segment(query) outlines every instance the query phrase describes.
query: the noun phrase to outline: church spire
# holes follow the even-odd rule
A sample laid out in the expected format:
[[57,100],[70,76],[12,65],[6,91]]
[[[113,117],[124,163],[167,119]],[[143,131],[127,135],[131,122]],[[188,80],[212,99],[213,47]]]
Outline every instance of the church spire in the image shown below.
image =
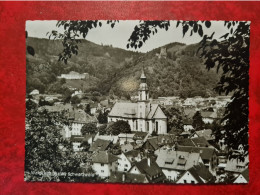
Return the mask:
[[141,81],[139,89],[139,101],[147,101],[149,99],[149,95],[148,88],[146,81],[146,77],[144,72],[144,68],[142,68],[141,78],[140,76]]

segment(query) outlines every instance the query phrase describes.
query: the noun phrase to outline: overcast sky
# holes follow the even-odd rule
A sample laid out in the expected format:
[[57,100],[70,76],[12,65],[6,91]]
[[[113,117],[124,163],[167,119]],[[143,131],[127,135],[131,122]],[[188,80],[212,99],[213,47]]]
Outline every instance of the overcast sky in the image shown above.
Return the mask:
[[[104,22],[103,23],[102,27],[95,28],[90,31],[87,36],[86,39],[93,42],[97,44],[109,45],[113,45],[115,47],[126,49],[127,41],[133,31],[135,26],[139,24],[139,21],[135,20],[127,20],[125,21],[121,21],[112,28]],[[198,43],[202,39],[197,34],[190,37],[188,32],[183,39],[182,27],[176,28],[176,21],[171,21],[171,24],[169,30],[159,29],[157,34],[151,36],[141,48],[136,50],[142,52],[146,52],[158,47],[160,47],[173,42],[179,42],[187,44]],[[57,28],[56,25],[57,21],[48,21],[26,21],[26,29],[28,32],[29,37],[47,38],[46,33],[51,31],[56,30],[62,33],[64,28]],[[223,21],[212,21],[212,25],[210,29],[204,28],[204,33],[211,35],[211,33],[215,31],[215,37],[217,38],[225,34],[226,30]]]

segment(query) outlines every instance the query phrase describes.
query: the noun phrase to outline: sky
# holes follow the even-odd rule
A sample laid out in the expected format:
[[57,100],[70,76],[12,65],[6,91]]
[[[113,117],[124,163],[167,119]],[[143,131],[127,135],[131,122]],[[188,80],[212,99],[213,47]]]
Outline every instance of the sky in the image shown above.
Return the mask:
[[[114,28],[111,28],[109,24],[108,26],[105,21],[101,22],[103,23],[102,27],[98,27],[91,30],[88,34],[86,39],[97,44],[110,45],[119,48],[126,49],[127,41],[133,31],[135,26],[139,24],[139,20],[122,20],[116,24]],[[166,31],[163,29],[158,29],[158,33],[157,33],[149,38],[142,47],[136,50],[132,49],[127,49],[130,50],[142,52],[147,52],[155,48],[157,48],[173,42],[178,42],[187,44],[191,44],[198,43],[202,38],[198,35],[189,36],[190,34],[189,32],[183,37],[182,29],[180,25],[177,29],[176,26],[176,21],[170,21],[170,27],[168,31]],[[55,30],[62,33],[63,31],[63,27],[59,28],[56,25],[57,21],[53,20],[43,20],[41,21],[38,20],[34,21],[26,21],[26,28],[29,37],[48,38],[46,33]],[[219,39],[218,38],[223,35],[228,31],[224,26],[224,21],[211,21],[212,25],[209,29],[205,27],[203,29],[204,33],[210,35],[215,31],[215,38]]]

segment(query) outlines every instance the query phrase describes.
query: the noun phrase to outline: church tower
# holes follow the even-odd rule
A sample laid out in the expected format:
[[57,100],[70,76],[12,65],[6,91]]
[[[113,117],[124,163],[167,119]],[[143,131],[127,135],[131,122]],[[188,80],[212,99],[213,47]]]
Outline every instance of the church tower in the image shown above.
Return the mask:
[[146,81],[146,77],[144,73],[144,69],[142,69],[142,73],[140,78],[141,80],[141,82],[139,88],[139,101],[148,101],[149,99],[149,94],[148,87]]

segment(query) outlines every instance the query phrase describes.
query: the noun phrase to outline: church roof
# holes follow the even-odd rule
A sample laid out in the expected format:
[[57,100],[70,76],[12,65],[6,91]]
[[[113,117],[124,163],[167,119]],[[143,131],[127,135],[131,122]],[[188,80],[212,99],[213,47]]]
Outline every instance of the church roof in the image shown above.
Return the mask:
[[[138,103],[122,102],[117,102],[113,107],[110,113],[109,112],[109,116],[119,117],[128,118],[138,118]],[[151,104],[150,111],[147,112],[146,119],[152,119],[156,118],[165,119],[167,118],[161,109],[158,104]]]

